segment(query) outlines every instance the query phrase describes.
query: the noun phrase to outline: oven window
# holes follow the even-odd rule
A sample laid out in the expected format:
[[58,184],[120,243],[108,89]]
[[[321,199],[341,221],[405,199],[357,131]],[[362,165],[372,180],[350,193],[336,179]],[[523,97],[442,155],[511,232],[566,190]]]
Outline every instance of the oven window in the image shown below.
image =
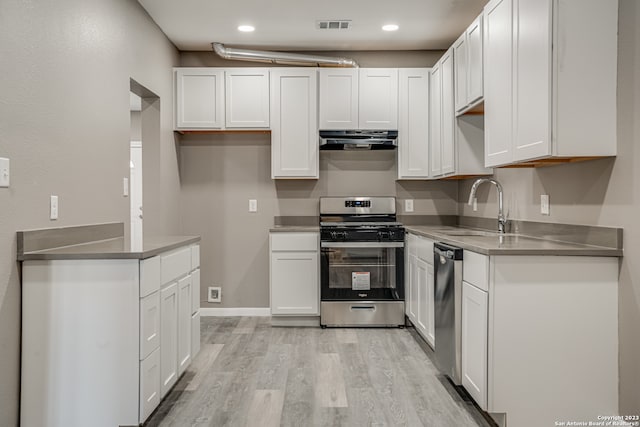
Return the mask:
[[358,291],[381,289],[396,289],[396,248],[358,248],[323,248],[323,254],[328,258],[328,289],[340,289]]

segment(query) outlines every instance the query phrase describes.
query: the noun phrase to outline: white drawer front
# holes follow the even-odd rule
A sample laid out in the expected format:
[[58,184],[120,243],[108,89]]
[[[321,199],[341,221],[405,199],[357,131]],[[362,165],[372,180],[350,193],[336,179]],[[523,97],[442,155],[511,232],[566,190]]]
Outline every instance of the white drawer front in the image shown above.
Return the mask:
[[198,244],[191,246],[191,268],[192,270],[196,269],[200,267],[200,246],[201,245]]
[[433,255],[434,241],[423,237],[418,237],[417,248],[417,257],[427,263],[433,265]]
[[192,315],[191,322],[191,334],[192,332],[191,341],[191,355],[193,361],[199,352],[201,344],[200,339],[200,312],[198,311]]
[[140,360],[144,359],[156,349],[160,346],[160,335],[159,331],[160,323],[160,297],[158,291],[140,300]]
[[140,425],[144,422],[159,404],[160,400],[160,350],[156,349],[153,353],[149,355],[146,359],[140,362]]
[[191,314],[195,313],[199,310],[200,306],[200,269],[197,269],[191,273],[192,279],[192,299]]
[[176,279],[189,273],[191,269],[191,247],[186,247],[161,255],[161,274],[162,284],[164,285]]
[[140,261],[140,297],[142,298],[160,289],[161,279],[160,256],[156,256],[151,258],[145,259]]
[[319,233],[309,233],[303,232],[299,233],[295,232],[281,232],[277,233],[271,233],[270,237],[271,239],[271,251],[319,251]]
[[489,257],[485,255],[465,250],[463,254],[463,280],[485,291],[489,291],[488,283],[489,273]]

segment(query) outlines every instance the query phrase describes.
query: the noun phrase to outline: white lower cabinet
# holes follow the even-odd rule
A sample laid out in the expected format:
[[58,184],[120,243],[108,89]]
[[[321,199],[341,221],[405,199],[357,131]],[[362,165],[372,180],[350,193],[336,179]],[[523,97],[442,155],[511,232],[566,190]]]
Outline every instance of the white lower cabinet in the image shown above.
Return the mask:
[[488,293],[466,282],[463,282],[462,293],[462,342],[461,346],[462,354],[462,385],[483,410],[487,410],[487,367],[488,311]]
[[192,296],[191,275],[185,277],[178,282],[178,310],[177,315],[178,329],[177,333],[178,337],[178,377],[184,372],[191,361],[191,340]]
[[271,315],[280,315],[315,316],[319,315],[319,234],[314,232],[306,233],[284,232],[270,234],[270,279]]
[[435,347],[435,328],[434,305],[435,301],[434,286],[433,250],[433,241],[424,237],[411,234],[407,235],[408,270],[405,275],[405,294],[406,314],[418,332],[430,346]]
[[23,310],[22,315],[21,423],[23,427],[59,427],[73,425],[109,426],[143,424],[199,350],[200,313],[192,298],[193,274],[199,283],[199,245],[187,244],[146,259],[65,259],[42,261],[24,261],[22,265]]
[[160,349],[158,348],[147,357],[147,358],[140,362],[140,421],[146,420],[160,402],[161,397],[160,382]]
[[178,284],[174,283],[162,289],[160,293],[161,299],[161,358],[160,362],[161,370],[161,397],[164,397],[177,380],[178,373],[177,369],[178,345]]

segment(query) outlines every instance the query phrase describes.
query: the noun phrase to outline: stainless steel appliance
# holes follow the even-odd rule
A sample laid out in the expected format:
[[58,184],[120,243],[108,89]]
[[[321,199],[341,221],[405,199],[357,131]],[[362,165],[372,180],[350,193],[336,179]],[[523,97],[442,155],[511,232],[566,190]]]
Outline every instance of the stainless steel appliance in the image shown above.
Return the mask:
[[440,371],[450,377],[454,384],[461,385],[461,325],[462,285],[462,270],[463,250],[443,243],[434,243],[435,303],[435,352],[436,364]]
[[326,197],[320,199],[321,265],[321,326],[404,326],[404,229],[396,220],[396,202],[394,197],[350,197],[334,198]]
[[320,142],[319,148],[322,150],[351,150],[355,149],[374,150],[392,150],[397,148],[397,144],[398,130],[319,130]]

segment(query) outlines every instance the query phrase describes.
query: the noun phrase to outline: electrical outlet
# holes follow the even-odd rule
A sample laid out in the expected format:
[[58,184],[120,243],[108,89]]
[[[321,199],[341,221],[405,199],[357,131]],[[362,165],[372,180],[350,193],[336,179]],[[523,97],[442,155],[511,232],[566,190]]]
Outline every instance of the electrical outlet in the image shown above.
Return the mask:
[[414,210],[414,200],[412,199],[406,199],[405,202],[405,212],[413,212]]
[[208,287],[208,296],[207,301],[209,302],[216,303],[220,303],[221,301],[221,287]]
[[7,158],[0,158],[0,187],[7,188],[10,186],[10,160]]
[[541,201],[541,214],[544,215],[550,215],[550,200],[549,195],[545,194],[543,194],[540,199]]
[[257,200],[255,199],[249,199],[249,212],[253,213],[257,212],[258,207],[257,206]]
[[50,219],[53,220],[57,220],[58,218],[58,211],[59,207],[58,200],[58,196],[54,195],[50,195]]

